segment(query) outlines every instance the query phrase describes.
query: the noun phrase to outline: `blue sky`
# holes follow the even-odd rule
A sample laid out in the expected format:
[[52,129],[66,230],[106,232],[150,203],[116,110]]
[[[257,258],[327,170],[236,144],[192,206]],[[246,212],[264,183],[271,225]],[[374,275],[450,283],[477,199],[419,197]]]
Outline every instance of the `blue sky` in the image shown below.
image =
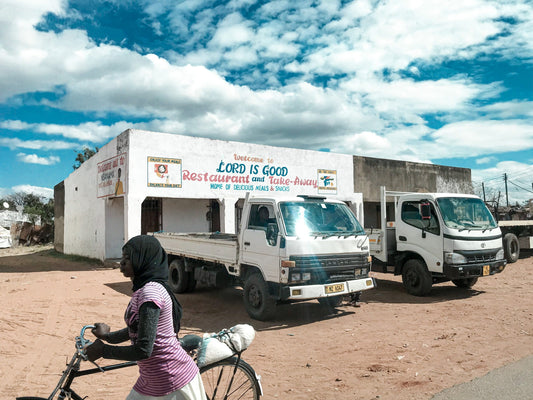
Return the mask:
[[0,0],[0,196],[22,190],[52,197],[53,187],[72,173],[75,156],[85,146],[100,147],[127,128],[133,128],[230,140],[471,168],[476,190],[484,182],[488,198],[505,192],[503,176],[507,173],[510,202],[533,198],[533,2],[524,0],[406,0],[402,1],[280,0],[275,1],[133,0],[122,1]]

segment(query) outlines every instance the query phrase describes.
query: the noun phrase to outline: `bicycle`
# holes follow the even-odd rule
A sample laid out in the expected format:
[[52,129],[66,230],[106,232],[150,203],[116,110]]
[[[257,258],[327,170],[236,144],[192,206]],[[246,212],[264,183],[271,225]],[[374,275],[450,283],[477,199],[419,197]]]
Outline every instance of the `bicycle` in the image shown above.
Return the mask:
[[[225,399],[230,400],[242,399],[259,400],[263,394],[259,375],[257,375],[252,367],[241,358],[242,350],[227,358],[201,367],[200,372],[207,398],[211,400]],[[74,379],[78,377],[130,367],[138,364],[134,361],[124,362],[102,367],[91,361],[95,368],[81,370],[81,363],[88,360],[84,348],[92,342],[84,337],[86,329],[93,329],[95,325],[86,325],[80,330],[80,335],[75,338],[76,351],[67,366],[54,390],[47,398],[31,396],[27,397],[17,397],[16,400],[83,400],[87,397],[79,396],[71,387]],[[179,340],[182,346],[187,353],[197,361],[197,353],[203,338],[196,335],[186,335]],[[216,334],[223,337],[229,330],[223,330]]]

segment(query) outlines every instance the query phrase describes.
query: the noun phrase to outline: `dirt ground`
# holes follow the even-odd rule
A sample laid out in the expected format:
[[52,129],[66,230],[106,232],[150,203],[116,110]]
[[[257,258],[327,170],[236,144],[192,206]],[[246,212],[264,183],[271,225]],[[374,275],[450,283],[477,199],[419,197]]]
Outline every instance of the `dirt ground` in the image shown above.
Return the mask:
[[[406,294],[398,277],[373,272],[379,288],[363,293],[361,307],[357,308],[346,302],[335,310],[328,310],[315,301],[281,306],[277,318],[269,323],[250,320],[244,309],[241,289],[200,289],[193,293],[178,296],[185,310],[181,334],[212,332],[240,323],[252,324],[257,332],[255,341],[242,357],[261,375],[265,399],[392,399],[396,400],[429,399],[441,390],[486,374],[491,370],[533,354],[533,255],[509,265],[502,274],[481,279],[471,290],[457,288],[451,283],[435,285],[429,297],[417,298]],[[131,293],[131,283],[116,269],[102,267],[97,264],[54,256],[49,247],[0,249],[0,361],[0,399],[13,399],[17,396],[48,396],[54,388],[66,362],[74,352],[73,340],[83,325],[101,321],[109,323],[113,329],[123,327],[123,314]],[[135,367],[77,379],[74,386],[79,394],[93,400],[124,399],[138,375]]]

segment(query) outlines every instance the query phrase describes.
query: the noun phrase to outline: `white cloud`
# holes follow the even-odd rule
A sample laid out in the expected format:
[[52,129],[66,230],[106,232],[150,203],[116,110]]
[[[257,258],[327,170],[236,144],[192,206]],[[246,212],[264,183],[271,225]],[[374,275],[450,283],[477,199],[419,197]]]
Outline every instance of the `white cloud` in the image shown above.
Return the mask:
[[533,101],[526,101],[515,100],[511,101],[494,103],[483,107],[482,106],[481,111],[489,114],[493,118],[503,119],[514,118],[518,116],[522,116],[528,118],[533,118]]
[[354,154],[363,154],[373,156],[389,152],[389,154],[392,147],[392,143],[384,137],[380,136],[377,133],[365,131],[354,135],[346,141],[350,149],[353,149]]
[[476,164],[478,165],[487,164],[494,162],[498,158],[489,156],[487,157],[482,157],[476,160]]
[[434,147],[439,150],[440,158],[453,157],[476,157],[481,155],[520,151],[533,148],[533,126],[526,121],[518,120],[509,120],[505,121],[493,120],[478,120],[476,121],[464,121],[453,123],[446,125],[432,133],[431,136],[434,140]]
[[[97,143],[102,143],[117,135],[117,133],[133,126],[126,122],[122,121],[109,125],[103,125],[99,122],[89,122],[76,125],[66,125],[39,123],[28,123],[18,120],[8,120],[0,122],[0,127],[12,131],[18,131],[22,130],[35,132],[53,136],[62,136],[66,138]],[[30,146],[39,146],[43,143],[40,141],[25,141],[26,146],[22,145],[22,142],[15,140],[9,140],[5,139],[4,146],[13,147],[41,148],[39,147],[27,147]],[[56,146],[63,146],[63,148],[72,148],[80,145],[56,141]],[[0,138],[0,146],[3,142]]]
[[216,32],[211,41],[211,45],[228,48],[241,45],[247,42],[250,42],[254,35],[253,31],[249,27],[250,23],[245,21],[239,13],[232,13],[224,18],[218,25]]
[[80,147],[80,145],[76,143],[67,142],[63,141],[47,140],[22,140],[18,138],[0,138],[0,146],[7,147],[11,149],[22,148],[36,150],[56,150],[75,149]]
[[18,185],[11,188],[11,192],[14,193],[23,192],[21,193],[33,194],[37,196],[42,197],[49,199],[51,199],[54,197],[54,193],[53,189],[48,188],[29,185]]
[[[69,111],[95,112],[102,116],[122,115],[124,120],[109,125],[99,122],[65,125],[11,120],[0,122],[0,127],[13,132],[25,131],[101,144],[129,127],[306,148],[327,148],[356,154],[415,160],[452,157],[468,157],[533,148],[531,102],[507,102],[475,109],[474,101],[499,94],[504,89],[499,83],[480,84],[462,75],[441,79],[417,81],[403,77],[396,72],[405,68],[418,75],[423,67],[442,60],[466,59],[486,49],[487,38],[502,32],[504,24],[498,17],[516,15],[523,23],[505,26],[512,34],[492,41],[502,51],[516,51],[518,44],[511,41],[518,37],[523,45],[532,35],[526,30],[533,18],[532,8],[525,3],[519,7],[478,0],[455,2],[430,1],[378,2],[360,0],[345,4],[338,1],[323,1],[314,9],[314,2],[302,0],[295,9],[293,1],[271,1],[256,10],[257,19],[253,21],[236,12],[225,15],[218,9],[206,9],[206,1],[144,3],[152,16],[168,15],[178,33],[191,42],[204,35],[212,39],[189,54],[174,55],[177,64],[155,55],[141,55],[131,50],[104,44],[97,45],[81,30],[65,30],[60,33],[38,31],[34,28],[45,11],[64,14],[65,1],[39,2],[27,0],[10,0],[9,7],[0,9],[0,76],[10,76],[0,81],[0,100],[35,91],[53,91],[59,100],[45,100],[43,104]],[[80,148],[78,143],[10,138],[0,138],[0,146],[31,149]],[[230,68],[247,69],[246,77],[250,82],[266,80],[274,86],[272,90],[259,90],[228,82],[224,77]],[[451,123],[432,133],[422,116],[438,112],[440,120]],[[283,79],[276,74],[282,69],[305,74],[282,87]],[[199,11],[194,27],[186,25],[188,13]],[[325,74],[331,81],[313,85],[315,74]],[[130,124],[127,117],[143,117],[147,122]],[[517,140],[506,140],[500,132],[513,132]],[[488,114],[492,120],[474,120],[480,112]],[[217,68],[186,64],[192,61]],[[232,2],[234,8],[249,2]],[[526,120],[516,120],[517,112]],[[473,121],[460,121],[468,116]],[[265,63],[256,68],[258,60]]]
[[[477,0],[467,0],[459,2],[444,2],[436,0],[423,1],[379,2],[372,6],[367,1],[348,5],[340,12],[341,18],[339,23],[329,25],[330,29],[321,40],[328,45],[310,53],[302,62],[296,62],[291,65],[291,70],[307,73],[354,72],[365,75],[386,69],[397,70],[406,69],[413,61],[424,62],[461,57],[471,57],[477,45],[483,44],[488,37],[498,34],[503,27],[496,20],[501,13],[493,3]],[[354,9],[360,9],[360,14],[354,13]]]
[[39,155],[33,154],[18,153],[17,155],[17,159],[22,162],[25,163],[33,164],[48,165],[52,165],[58,163],[60,160],[60,158],[56,156],[42,157],[37,156]]
[[495,91],[494,85],[480,85],[463,78],[416,81],[409,79],[399,79],[389,82],[383,81],[373,77],[353,78],[341,84],[341,88],[354,96],[360,96],[364,100],[365,104],[378,112],[387,114],[389,118],[398,121],[421,122],[419,115],[426,113],[445,113],[464,109],[472,101]]

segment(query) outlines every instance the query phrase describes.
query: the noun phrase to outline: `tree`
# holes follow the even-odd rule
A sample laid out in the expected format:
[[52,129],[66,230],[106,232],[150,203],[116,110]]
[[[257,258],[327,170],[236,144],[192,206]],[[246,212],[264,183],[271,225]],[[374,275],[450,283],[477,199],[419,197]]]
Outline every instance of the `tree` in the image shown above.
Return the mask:
[[94,149],[88,148],[90,147],[85,146],[81,152],[78,152],[73,167],[74,170],[78,169],[81,165],[95,154],[97,153],[99,149],[98,147],[94,147]]

